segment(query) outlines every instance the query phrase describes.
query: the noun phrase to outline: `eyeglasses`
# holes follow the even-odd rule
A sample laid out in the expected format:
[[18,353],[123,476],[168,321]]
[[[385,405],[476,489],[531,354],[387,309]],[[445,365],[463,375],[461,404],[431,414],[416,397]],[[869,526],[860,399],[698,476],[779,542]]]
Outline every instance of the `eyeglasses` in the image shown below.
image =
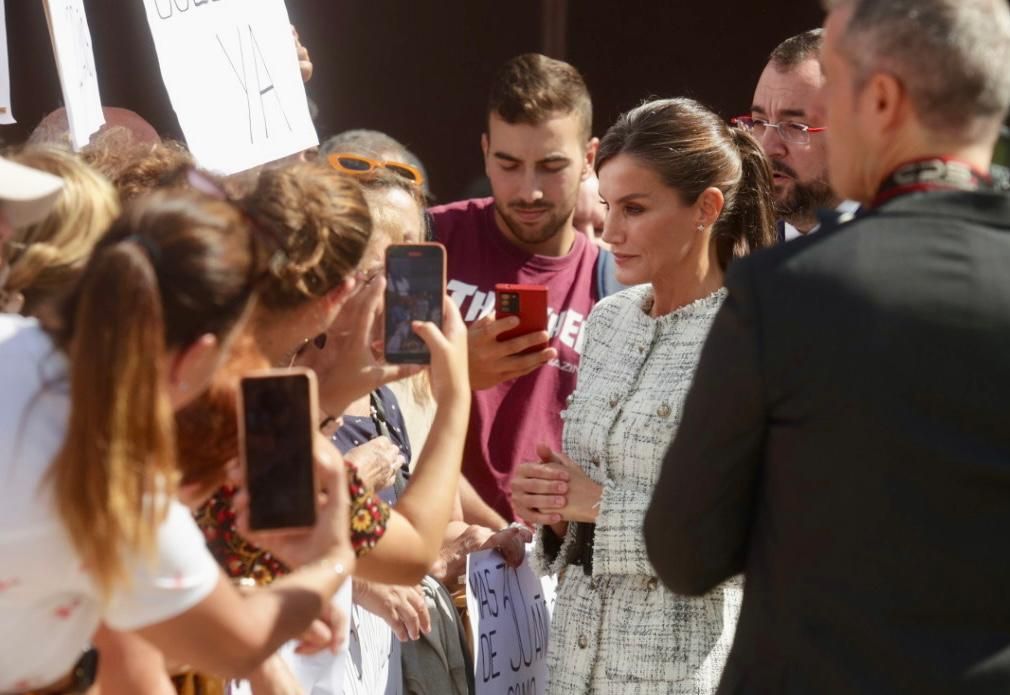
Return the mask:
[[763,138],[769,128],[776,129],[782,140],[789,143],[804,145],[810,143],[810,133],[818,133],[826,131],[826,127],[815,128],[802,123],[788,122],[773,123],[763,119],[746,116],[739,116],[730,120],[731,124],[751,133],[757,138]]
[[380,161],[354,154],[344,153],[332,153],[327,156],[327,160],[333,168],[346,173],[359,176],[367,175],[381,168],[385,168],[419,186],[423,185],[425,176],[415,167],[406,163],[395,161]]

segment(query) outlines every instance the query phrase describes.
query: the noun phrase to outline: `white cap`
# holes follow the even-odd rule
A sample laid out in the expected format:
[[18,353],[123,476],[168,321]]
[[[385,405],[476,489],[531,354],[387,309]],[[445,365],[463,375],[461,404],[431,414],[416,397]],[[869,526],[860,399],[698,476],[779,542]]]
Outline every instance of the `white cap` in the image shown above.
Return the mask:
[[10,225],[15,229],[27,226],[44,219],[52,208],[63,186],[63,182],[60,178],[0,157],[0,207]]

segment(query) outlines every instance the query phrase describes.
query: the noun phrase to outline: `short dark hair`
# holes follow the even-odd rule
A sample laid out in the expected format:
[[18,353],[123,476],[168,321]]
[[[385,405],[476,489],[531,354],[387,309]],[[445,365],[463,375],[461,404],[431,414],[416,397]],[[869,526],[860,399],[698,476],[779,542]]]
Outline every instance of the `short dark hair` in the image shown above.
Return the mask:
[[781,71],[789,70],[811,58],[819,59],[819,55],[823,41],[823,29],[816,28],[791,37],[782,42],[771,52],[768,61]]
[[488,117],[494,113],[508,123],[538,125],[559,114],[575,114],[579,117],[582,132],[586,141],[590,139],[592,131],[592,106],[590,94],[582,76],[571,64],[536,53],[527,53],[511,59],[500,68],[492,84],[487,111]]

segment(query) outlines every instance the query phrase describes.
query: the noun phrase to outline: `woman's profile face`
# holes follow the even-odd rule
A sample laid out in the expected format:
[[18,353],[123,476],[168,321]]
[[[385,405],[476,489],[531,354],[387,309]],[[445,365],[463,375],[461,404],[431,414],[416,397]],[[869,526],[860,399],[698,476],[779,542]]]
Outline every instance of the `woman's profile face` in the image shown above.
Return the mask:
[[607,209],[602,240],[611,246],[615,258],[617,280],[626,285],[652,283],[666,274],[676,272],[698,243],[706,243],[707,237],[697,231],[698,215],[694,205],[686,205],[678,192],[664,184],[656,172],[630,155],[621,154],[604,163],[599,172],[600,195]]
[[[423,211],[417,200],[404,190],[397,188],[389,188],[368,196],[368,203],[373,212],[373,230],[371,239],[359,266],[360,273],[367,279],[383,273],[385,269],[385,251],[391,243],[418,243],[424,241],[423,222]],[[379,346],[377,350],[381,353],[382,328],[384,323],[381,317],[375,322],[373,343]]]
[[385,254],[386,250],[391,243],[418,243],[424,240],[423,225],[423,211],[416,199],[403,190],[396,187],[367,193],[367,198],[373,219],[373,228],[371,238],[359,265],[359,272],[369,277],[384,270]]

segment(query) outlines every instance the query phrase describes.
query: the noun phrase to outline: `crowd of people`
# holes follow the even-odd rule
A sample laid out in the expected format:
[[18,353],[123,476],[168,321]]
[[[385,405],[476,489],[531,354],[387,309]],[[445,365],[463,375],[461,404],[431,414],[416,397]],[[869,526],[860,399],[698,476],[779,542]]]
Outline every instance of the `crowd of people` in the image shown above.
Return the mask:
[[[549,694],[704,695],[719,693],[1002,693],[1010,690],[1010,567],[998,545],[1010,524],[1010,198],[990,172],[993,150],[1010,107],[1010,9],[1004,0],[829,0],[825,26],[780,41],[762,72],[748,113],[728,119],[685,97],[645,100],[595,137],[591,95],[576,66],[538,54],[519,55],[502,66],[490,87],[482,149],[491,196],[432,206],[424,163],[392,136],[367,129],[336,134],[314,150],[225,179],[202,169],[183,143],[164,141],[137,113],[106,108],[106,125],[81,152],[70,151],[65,111],[56,111],[0,164],[0,693],[474,694],[474,663],[459,606],[468,554],[485,548],[559,579],[548,648]],[[294,365],[315,373],[320,413],[314,445],[318,506],[313,527],[275,534],[249,528],[250,497],[240,459],[239,383],[242,376]],[[384,337],[385,251],[391,244],[430,241],[446,249],[442,325],[420,320]],[[494,315],[499,283],[547,287],[548,329],[508,338],[520,318]],[[425,344],[430,365],[387,364],[383,340]],[[406,286],[391,288],[407,307],[420,299]],[[303,79],[313,74],[307,51],[298,43]]]

